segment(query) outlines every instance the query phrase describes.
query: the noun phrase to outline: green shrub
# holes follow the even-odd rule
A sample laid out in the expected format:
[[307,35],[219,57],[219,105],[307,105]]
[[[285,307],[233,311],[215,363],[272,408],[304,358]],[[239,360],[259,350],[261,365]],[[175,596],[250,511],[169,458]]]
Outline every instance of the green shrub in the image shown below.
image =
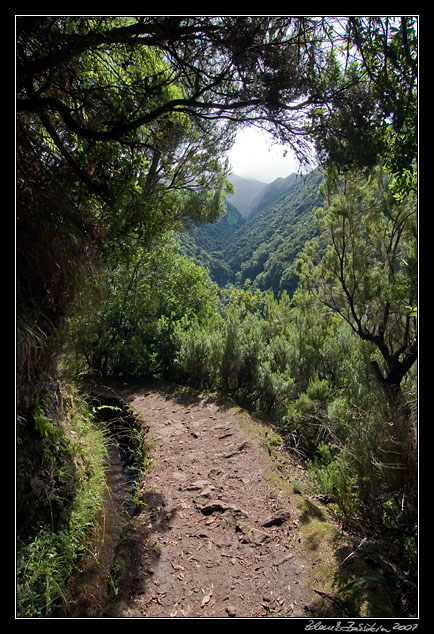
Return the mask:
[[152,376],[156,374],[171,374],[176,351],[173,336],[178,322],[199,320],[202,324],[217,311],[217,288],[210,281],[207,272],[188,258],[178,254],[178,243],[170,233],[160,244],[149,250],[136,246],[130,258],[120,259],[106,266],[101,275],[99,294],[94,287],[83,290],[76,314],[70,321],[69,340],[75,344],[68,352],[77,367],[77,353],[84,371],[94,370],[103,375],[122,376]]
[[216,386],[221,362],[221,349],[222,345],[220,332],[216,329],[212,329],[207,325],[203,325],[195,321],[191,323],[180,320],[174,327],[173,339],[176,351],[174,363],[176,370],[182,378],[196,386],[201,386],[209,388]]
[[286,411],[287,401],[293,394],[295,380],[288,374],[288,370],[282,372],[278,370],[273,371],[271,361],[263,360],[259,368],[258,374],[257,387],[259,395],[258,401],[259,409],[263,410],[277,417],[282,416]]
[[345,451],[339,451],[329,443],[322,443],[318,446],[316,455],[312,460],[308,462],[308,470],[310,474],[318,492],[330,496],[330,500],[334,503],[334,507],[341,519],[348,521],[359,517],[360,511],[360,501],[357,497],[357,475],[348,460],[348,455]]
[[319,401],[323,402],[327,401],[330,396],[330,385],[326,379],[319,379],[316,375],[310,379],[306,392],[307,397],[312,401]]

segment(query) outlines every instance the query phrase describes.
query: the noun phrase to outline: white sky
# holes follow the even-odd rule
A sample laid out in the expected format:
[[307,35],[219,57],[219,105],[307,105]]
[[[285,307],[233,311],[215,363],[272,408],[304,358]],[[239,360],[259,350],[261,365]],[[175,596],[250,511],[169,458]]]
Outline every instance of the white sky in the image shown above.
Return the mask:
[[285,146],[271,145],[271,136],[260,130],[253,128],[247,128],[237,133],[237,139],[232,149],[228,154],[228,157],[232,167],[233,172],[239,176],[253,178],[262,182],[269,183],[279,177],[286,177],[299,170],[299,165],[292,152],[289,148],[286,157],[283,157]]

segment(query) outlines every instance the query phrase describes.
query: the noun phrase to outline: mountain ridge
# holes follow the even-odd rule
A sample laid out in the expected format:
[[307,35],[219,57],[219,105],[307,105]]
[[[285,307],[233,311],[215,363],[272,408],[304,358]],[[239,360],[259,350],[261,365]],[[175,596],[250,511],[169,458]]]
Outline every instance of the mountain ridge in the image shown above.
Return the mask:
[[232,174],[228,180],[231,182],[234,188],[234,193],[229,196],[227,200],[235,207],[244,218],[247,218],[250,214],[252,206],[255,200],[267,186],[267,183],[262,182],[252,178],[247,178]]
[[254,289],[272,290],[277,297],[285,290],[290,294],[294,292],[298,282],[295,267],[296,260],[305,243],[317,234],[313,210],[322,203],[318,190],[323,176],[318,168],[306,175],[292,174],[285,178],[279,178],[262,188],[255,197],[250,196],[251,214],[245,218],[234,204],[233,196],[227,198],[227,214],[216,223],[198,226],[181,237],[182,251],[208,270],[212,280],[222,287],[229,283],[243,285],[246,280],[250,280]]
[[278,177],[270,183],[258,194],[254,200],[248,217],[251,218],[259,213],[263,209],[271,204],[277,198],[285,194],[294,183],[297,177],[297,173],[293,173],[286,177]]
[[290,294],[294,292],[298,282],[295,266],[298,255],[307,241],[316,236],[318,232],[315,221],[315,209],[323,203],[319,191],[319,186],[322,181],[322,172],[318,168],[307,174],[287,181],[287,191],[275,197],[273,201],[248,218],[242,227],[233,234],[225,249],[225,261],[235,273],[234,283],[241,285],[249,278],[253,287],[263,291],[272,290],[277,297],[285,290]]

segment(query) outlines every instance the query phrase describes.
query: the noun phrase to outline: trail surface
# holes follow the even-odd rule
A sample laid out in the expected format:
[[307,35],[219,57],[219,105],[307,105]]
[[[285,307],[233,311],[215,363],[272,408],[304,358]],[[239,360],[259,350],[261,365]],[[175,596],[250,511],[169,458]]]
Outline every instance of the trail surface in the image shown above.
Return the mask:
[[220,404],[215,399],[174,390],[126,388],[120,394],[138,413],[149,430],[146,437],[151,446],[152,466],[147,472],[141,490],[142,510],[132,518],[116,558],[114,579],[115,595],[105,610],[104,617],[166,618],[170,617],[215,618],[307,617],[315,611],[315,597],[309,582],[311,567],[299,529],[300,525],[297,509],[275,481],[269,477],[270,460],[263,437],[240,411]]

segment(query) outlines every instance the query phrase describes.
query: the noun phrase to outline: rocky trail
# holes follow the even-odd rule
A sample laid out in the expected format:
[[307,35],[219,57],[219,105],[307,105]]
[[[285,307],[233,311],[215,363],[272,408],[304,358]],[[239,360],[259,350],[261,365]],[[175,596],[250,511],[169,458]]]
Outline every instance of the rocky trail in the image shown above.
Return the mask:
[[317,612],[318,595],[312,588],[312,543],[305,544],[301,533],[299,512],[287,492],[279,488],[277,479],[270,476],[270,453],[267,449],[267,432],[261,434],[247,414],[219,403],[214,398],[178,391],[160,389],[126,388],[120,394],[138,414],[148,429],[146,438],[153,461],[141,486],[141,509],[129,522],[125,536],[118,549],[114,569],[115,594],[103,611],[105,617],[166,618],[170,617],[217,618],[306,617]]
[[328,553],[321,546],[321,536],[311,529],[307,534],[304,526],[318,519],[300,511],[300,496],[279,476],[271,455],[276,448],[276,436],[241,410],[224,405],[212,397],[174,389],[125,387],[117,393],[137,414],[147,430],[146,441],[152,461],[141,484],[139,510],[129,520],[122,539],[118,546],[111,574],[112,595],[99,615],[105,618],[234,618],[293,617],[306,618],[323,614],[324,600],[315,589],[322,584],[319,571]]

